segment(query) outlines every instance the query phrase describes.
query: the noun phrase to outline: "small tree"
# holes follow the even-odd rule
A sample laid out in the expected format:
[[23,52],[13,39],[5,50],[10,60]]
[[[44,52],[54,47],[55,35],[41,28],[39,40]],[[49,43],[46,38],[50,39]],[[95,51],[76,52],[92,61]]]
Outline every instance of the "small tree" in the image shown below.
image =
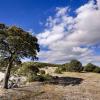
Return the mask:
[[84,67],[84,71],[89,72],[93,72],[95,69],[96,67],[97,66],[91,63],[89,63]]
[[73,60],[67,65],[69,66],[65,68],[67,68],[67,71],[76,72],[81,72],[83,69],[81,62],[77,60]]
[[100,67],[97,66],[93,71],[93,72],[98,73],[100,73]]
[[37,57],[36,57],[38,50],[39,52],[39,47],[37,38],[32,35],[31,34],[27,32],[22,29],[15,26],[13,26],[9,27],[4,24],[0,24],[0,60],[5,62],[4,66],[1,66],[6,68],[4,81],[3,88],[6,88],[7,90],[8,86],[8,81],[10,76],[11,68],[16,65],[18,64],[18,62],[22,61],[20,60],[26,57],[27,58],[29,58],[33,60],[37,59]]

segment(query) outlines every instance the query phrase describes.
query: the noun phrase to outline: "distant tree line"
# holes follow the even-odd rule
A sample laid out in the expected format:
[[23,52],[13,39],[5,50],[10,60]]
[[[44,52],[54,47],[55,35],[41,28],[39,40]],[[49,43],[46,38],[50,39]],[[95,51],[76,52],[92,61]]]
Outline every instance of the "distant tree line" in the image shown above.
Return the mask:
[[21,69],[27,69],[28,67],[26,66],[31,66],[39,68],[37,69],[43,68],[56,67],[55,73],[71,72],[91,72],[100,73],[100,67],[91,63],[86,64],[88,65],[83,66],[81,62],[77,60],[72,60],[68,63],[62,64],[53,64],[49,63],[37,62],[26,62],[22,63],[22,64],[19,70],[21,71],[20,74],[25,73],[27,73],[23,70]]
[[91,63],[86,64],[88,65],[82,66],[82,63],[80,61],[76,60],[71,60],[70,63],[66,63],[59,66],[58,67],[55,71],[55,73],[58,73],[67,72],[65,71],[70,72],[91,72],[100,73],[100,67]]

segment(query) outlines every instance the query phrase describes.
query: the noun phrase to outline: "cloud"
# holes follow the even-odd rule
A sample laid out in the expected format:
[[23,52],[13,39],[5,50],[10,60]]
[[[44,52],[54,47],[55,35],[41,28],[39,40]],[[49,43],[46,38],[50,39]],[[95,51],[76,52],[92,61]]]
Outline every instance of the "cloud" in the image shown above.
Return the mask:
[[92,1],[90,2],[89,3],[85,5],[80,7],[81,8],[78,8],[76,12],[77,12],[77,18],[76,16],[75,21],[76,23],[74,27],[75,29],[73,33],[74,34],[69,35],[68,37],[69,41],[70,39],[74,41],[80,41],[82,45],[83,42],[83,45],[92,45],[98,43],[100,43],[100,35],[99,31],[100,33],[100,29],[99,26],[100,28],[100,23],[99,19],[100,15],[100,10],[95,9],[97,8],[96,4],[95,6],[93,1]]
[[97,0],[97,5],[100,11],[100,0]]
[[44,32],[39,33],[37,36],[39,40],[40,45],[43,47],[45,47],[49,49],[47,50],[42,50],[39,54],[40,59],[43,59],[43,61],[55,63],[63,63],[68,61],[72,59],[77,59],[83,62],[84,63],[88,62],[92,62],[96,63],[96,62],[100,61],[100,56],[95,55],[95,51],[96,52],[92,47],[96,47],[94,46],[100,43],[100,19],[99,21],[100,13],[100,0],[97,0],[97,4],[92,0],[86,4],[80,7],[75,11],[77,15],[76,17],[71,16],[69,15],[70,11],[68,7],[60,8],[56,8],[56,13],[54,17],[50,16],[49,16],[45,25],[46,25],[46,29],[45,27]]

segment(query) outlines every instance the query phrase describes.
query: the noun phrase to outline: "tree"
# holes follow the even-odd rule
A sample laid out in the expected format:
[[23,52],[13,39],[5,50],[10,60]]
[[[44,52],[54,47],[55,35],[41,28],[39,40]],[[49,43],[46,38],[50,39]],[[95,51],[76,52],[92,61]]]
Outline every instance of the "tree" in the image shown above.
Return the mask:
[[100,67],[97,66],[93,71],[93,72],[98,73],[100,73]]
[[84,67],[84,71],[89,72],[93,72],[97,66],[91,63],[89,63]]
[[77,60],[71,60],[71,61],[68,65],[68,67],[66,67],[67,71],[76,72],[81,72],[83,69],[81,62]]
[[33,60],[37,59],[37,52],[39,52],[39,48],[38,39],[34,36],[28,32],[25,31],[21,28],[14,26],[10,26],[12,27],[7,26],[4,24],[0,24],[0,59],[1,63],[2,61],[4,62],[0,65],[4,65],[2,64],[5,63],[4,66],[1,66],[6,68],[4,80],[3,88],[6,88],[7,90],[8,86],[8,81],[10,76],[11,68],[18,64],[20,64],[18,63],[22,60],[20,59],[29,58]]

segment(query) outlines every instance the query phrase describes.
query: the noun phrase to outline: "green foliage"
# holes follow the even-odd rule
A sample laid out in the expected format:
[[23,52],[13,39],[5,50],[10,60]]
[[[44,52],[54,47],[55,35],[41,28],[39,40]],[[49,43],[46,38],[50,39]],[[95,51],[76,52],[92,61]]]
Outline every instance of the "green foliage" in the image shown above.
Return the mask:
[[66,66],[60,66],[60,68],[59,69],[63,72],[67,71],[66,70]]
[[39,68],[52,67],[58,67],[60,65],[58,64],[54,64],[48,63],[36,62],[26,62],[22,63],[23,66],[32,65],[37,66]]
[[56,68],[54,72],[58,74],[62,74],[62,71],[60,67],[59,67],[57,68]]
[[43,74],[38,76],[40,77],[38,78],[39,80],[37,81],[43,82],[44,81],[48,81],[52,79],[52,76],[48,74]]
[[39,72],[39,68],[33,65],[26,65],[28,66],[23,66],[18,69],[15,73],[16,74],[20,76],[26,76],[27,77],[27,81],[30,82],[34,81],[39,80],[39,76],[37,75]]
[[96,67],[93,71],[93,72],[98,73],[100,73],[100,67]]
[[34,66],[30,65],[27,65],[29,66],[23,66],[18,69],[15,73],[15,74],[20,75],[27,76],[32,74],[33,75],[34,74],[38,75],[36,74],[39,73],[39,68],[33,65]]
[[35,74],[31,74],[33,73],[29,74],[28,74],[27,78],[27,82],[39,81],[37,80],[39,80],[39,76]]
[[32,65],[28,67],[31,72],[35,74],[39,73],[39,71],[38,67],[37,67],[33,65]]
[[[7,89],[8,87],[8,82],[10,75],[10,74],[12,67],[16,66],[17,65],[21,64],[21,59],[25,58],[29,58],[33,60],[37,59],[37,52],[39,52],[40,48],[39,49],[38,39],[28,32],[27,32],[20,28],[15,26],[10,26],[12,27],[7,26],[4,24],[0,24],[0,65],[2,65],[1,67],[5,68],[3,70],[7,69],[6,70],[6,73],[5,74],[3,87]],[[3,69],[1,68],[0,68],[1,70]]]
[[40,75],[44,75],[46,73],[45,70],[40,70],[39,74],[40,72]]
[[74,72],[81,72],[83,69],[81,62],[77,60],[72,60],[68,65],[66,68],[67,71]]
[[37,75],[33,74],[34,75],[29,75],[27,78],[27,80],[28,82],[39,81],[41,82],[51,80],[52,78],[53,77],[48,74]]
[[32,82],[33,80],[37,75],[32,74],[28,74],[27,78],[27,82]]
[[46,74],[43,76],[45,81],[51,80],[52,78],[52,76],[48,74]]
[[96,67],[97,66],[91,63],[89,63],[84,67],[84,71],[89,72],[93,72],[95,69]]
[[7,65],[1,67],[3,67],[7,66],[8,65],[10,61],[10,57],[12,61],[13,59],[13,64],[12,62],[13,66],[14,66],[18,64],[20,62],[21,58],[25,58],[24,57],[33,59],[33,60],[37,58],[36,56],[38,51],[39,51],[39,46],[37,38],[32,35],[29,33],[18,27],[14,26],[9,27],[3,24],[0,24],[0,56],[1,54],[0,58],[0,62],[5,61],[3,62]]
[[27,64],[28,65],[24,65],[17,70],[16,73],[18,75],[22,75],[27,77],[27,81],[29,82],[38,81],[46,81],[52,78],[51,77],[49,74],[45,74],[45,71],[43,70],[39,70],[39,68],[38,67],[33,65]]
[[56,67],[55,73],[62,74],[60,73],[68,71],[73,72],[79,72],[83,71],[83,68],[81,62],[80,62],[77,60],[73,60],[69,63],[67,63],[63,64],[57,68]]
[[60,68],[62,72],[66,72],[69,64],[67,63],[63,64],[62,63],[62,67],[61,65]]

